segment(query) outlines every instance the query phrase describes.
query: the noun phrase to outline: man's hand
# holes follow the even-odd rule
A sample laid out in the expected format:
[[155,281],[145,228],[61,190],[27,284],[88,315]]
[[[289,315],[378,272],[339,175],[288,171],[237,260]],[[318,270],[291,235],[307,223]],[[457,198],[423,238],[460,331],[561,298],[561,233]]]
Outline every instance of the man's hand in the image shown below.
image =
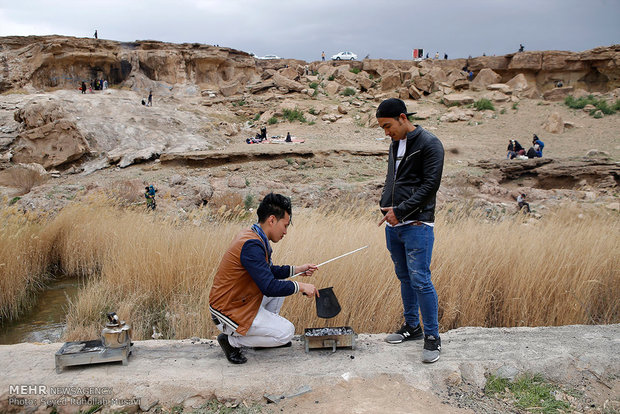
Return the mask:
[[380,226],[385,222],[389,223],[391,225],[395,225],[399,223],[399,222],[395,215],[393,211],[393,207],[382,207],[381,210],[387,212],[385,215],[378,224],[378,226]]
[[299,289],[299,293],[300,292],[309,297],[320,296],[318,290],[314,285],[306,283],[298,282]]
[[313,264],[305,264],[303,265],[294,267],[294,271],[293,273],[295,274],[303,272],[302,276],[310,276],[318,269],[317,265]]

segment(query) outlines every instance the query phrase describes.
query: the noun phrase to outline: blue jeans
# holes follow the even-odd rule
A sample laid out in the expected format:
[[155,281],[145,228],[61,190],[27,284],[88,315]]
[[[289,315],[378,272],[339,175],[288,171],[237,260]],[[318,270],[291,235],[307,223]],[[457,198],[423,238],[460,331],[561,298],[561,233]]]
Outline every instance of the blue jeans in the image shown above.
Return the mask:
[[421,311],[425,335],[433,335],[438,338],[438,297],[431,279],[430,265],[434,240],[434,228],[423,224],[421,225],[408,225],[396,227],[386,226],[386,243],[395,267],[395,272],[401,284],[401,295],[403,303],[405,321],[412,327],[418,325],[420,320],[418,312],[418,307]]

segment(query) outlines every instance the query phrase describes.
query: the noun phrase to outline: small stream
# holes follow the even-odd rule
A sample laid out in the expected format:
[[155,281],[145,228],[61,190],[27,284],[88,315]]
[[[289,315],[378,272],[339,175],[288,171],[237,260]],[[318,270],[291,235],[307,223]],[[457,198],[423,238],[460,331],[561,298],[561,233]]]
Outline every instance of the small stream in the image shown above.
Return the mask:
[[50,282],[47,289],[43,291],[38,295],[36,304],[31,311],[23,315],[19,320],[8,323],[0,327],[0,344],[5,345],[26,342],[41,342],[45,340],[52,342],[59,342],[64,330],[68,298],[75,299],[80,285],[79,279],[63,279]]

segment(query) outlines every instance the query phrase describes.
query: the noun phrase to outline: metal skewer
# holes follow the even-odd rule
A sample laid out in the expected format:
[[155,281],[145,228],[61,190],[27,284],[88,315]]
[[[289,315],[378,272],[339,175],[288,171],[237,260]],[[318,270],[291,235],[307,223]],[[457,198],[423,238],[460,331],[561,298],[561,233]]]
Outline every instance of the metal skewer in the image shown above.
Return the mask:
[[[368,245],[362,247],[357,249],[341,255],[328,260],[317,265],[317,267],[319,267],[326,264],[341,258],[347,256],[356,252],[364,249],[368,247]],[[291,279],[304,273],[306,272],[304,271],[305,272],[301,272],[294,274],[291,278]]]

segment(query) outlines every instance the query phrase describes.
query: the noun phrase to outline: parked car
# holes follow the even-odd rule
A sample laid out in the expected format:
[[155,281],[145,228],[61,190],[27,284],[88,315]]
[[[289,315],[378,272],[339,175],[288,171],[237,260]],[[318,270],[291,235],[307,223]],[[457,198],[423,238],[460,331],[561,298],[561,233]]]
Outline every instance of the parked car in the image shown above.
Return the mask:
[[258,58],[258,59],[267,60],[276,59],[280,59],[282,58],[278,56],[273,54],[269,54]]
[[345,52],[340,52],[337,54],[333,55],[331,59],[334,60],[356,60],[358,56],[352,52],[348,51],[343,51]]

